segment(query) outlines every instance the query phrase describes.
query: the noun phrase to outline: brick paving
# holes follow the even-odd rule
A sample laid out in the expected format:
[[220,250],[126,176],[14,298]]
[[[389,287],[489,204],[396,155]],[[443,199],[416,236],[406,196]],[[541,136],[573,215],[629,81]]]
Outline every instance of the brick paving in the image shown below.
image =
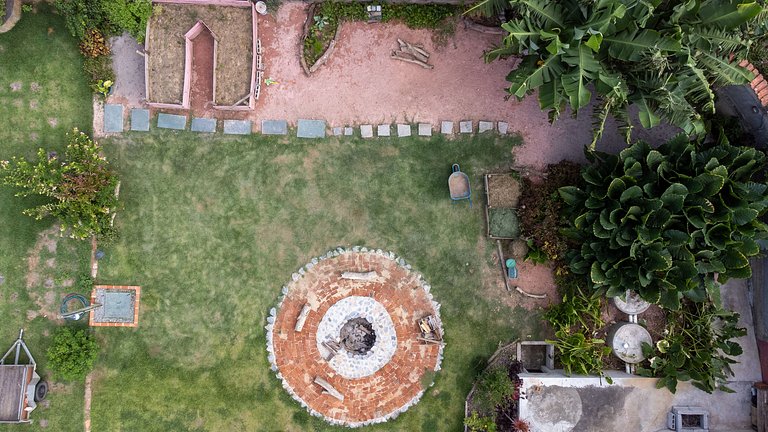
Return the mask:
[[[285,296],[272,324],[267,326],[272,331],[270,358],[279,371],[284,386],[315,415],[321,415],[332,423],[353,426],[380,422],[395,417],[417,401],[423,393],[421,378],[426,370],[439,370],[442,353],[442,345],[422,343],[416,338],[420,336],[417,320],[427,315],[437,315],[438,304],[432,301],[426,283],[418,274],[407,269],[404,262],[386,253],[345,251],[327,259],[315,260],[293,277],[293,281],[284,288]],[[357,379],[346,379],[334,371],[318,350],[316,335],[318,325],[327,310],[338,301],[349,296],[371,297],[383,305],[392,319],[397,337],[397,347],[390,361],[372,375]],[[377,280],[365,281],[341,279],[341,273],[346,271],[361,272],[375,271],[378,275]],[[322,388],[312,382],[318,376],[326,380],[344,396],[343,402],[323,392]],[[309,304],[311,309],[301,332],[293,331],[298,316],[304,304]]]
[[750,62],[746,60],[742,60],[738,65],[745,68],[752,73],[754,77],[750,83],[750,87],[754,90],[760,100],[762,105],[768,107],[768,82],[760,72]]
[[96,294],[97,290],[112,290],[120,292],[128,292],[133,291],[135,295],[134,304],[133,318],[132,322],[101,322],[95,320],[96,313],[93,309],[89,313],[89,325],[95,327],[137,327],[139,322],[139,314],[141,291],[141,286],[125,286],[103,285],[95,285],[91,295],[91,304],[96,303]]

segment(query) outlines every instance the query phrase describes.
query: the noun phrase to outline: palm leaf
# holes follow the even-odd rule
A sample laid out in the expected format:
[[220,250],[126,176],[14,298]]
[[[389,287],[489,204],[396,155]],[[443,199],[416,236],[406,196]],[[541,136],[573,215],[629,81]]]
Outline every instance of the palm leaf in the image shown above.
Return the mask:
[[762,12],[763,8],[759,3],[754,2],[736,4],[728,2],[708,0],[703,3],[698,15],[700,20],[699,24],[703,26],[715,26],[724,29],[734,29],[746,23],[754,18]]
[[545,83],[551,81],[555,76],[559,76],[562,71],[562,65],[559,55],[551,56],[545,59],[539,64],[538,56],[532,55],[524,58],[516,70],[512,71],[506,78],[511,84],[508,91],[518,98],[523,98],[526,94],[539,87]]
[[562,76],[562,82],[565,93],[568,95],[571,107],[575,112],[590,103],[592,95],[587,86],[597,75],[601,68],[601,64],[596,59],[592,50],[584,44],[580,44],[576,47],[567,49],[563,59],[565,63],[573,67],[570,71]]
[[609,49],[609,54],[616,59],[627,61],[640,61],[644,52],[652,50],[658,50],[670,52],[678,52],[681,48],[680,42],[668,36],[663,36],[658,32],[654,30],[642,30],[638,32],[631,29],[612,36],[604,36],[603,43],[608,45]]
[[562,7],[556,2],[551,2],[544,0],[522,0],[518,3],[525,5],[532,15],[541,19],[542,19],[546,27],[555,27],[560,29],[564,29],[568,27],[564,19]]
[[715,85],[725,85],[744,84],[750,82],[753,77],[749,71],[739,66],[735,63],[731,63],[726,59],[705,51],[699,51],[695,59],[708,70],[710,77]]

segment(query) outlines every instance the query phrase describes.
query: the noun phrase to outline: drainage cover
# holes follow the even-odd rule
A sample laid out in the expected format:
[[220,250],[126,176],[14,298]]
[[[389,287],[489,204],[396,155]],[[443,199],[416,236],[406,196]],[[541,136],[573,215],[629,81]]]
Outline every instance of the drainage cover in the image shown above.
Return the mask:
[[608,342],[616,356],[627,363],[638,363],[645,359],[642,352],[642,346],[643,342],[652,345],[652,339],[648,331],[643,327],[637,324],[624,322],[615,324],[611,330],[608,337]]

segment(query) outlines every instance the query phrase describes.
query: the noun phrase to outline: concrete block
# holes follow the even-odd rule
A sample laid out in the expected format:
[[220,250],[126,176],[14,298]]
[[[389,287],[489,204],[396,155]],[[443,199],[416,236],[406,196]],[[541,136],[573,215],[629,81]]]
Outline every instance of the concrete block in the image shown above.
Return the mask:
[[410,124],[399,124],[398,123],[397,128],[398,137],[407,137],[411,136],[412,132]]
[[418,135],[427,137],[432,135],[432,125],[428,123],[419,123],[418,126]]
[[106,133],[116,133],[123,132],[124,128],[123,123],[123,106],[119,104],[104,104],[104,120],[103,131]]
[[161,113],[158,115],[157,126],[158,128],[162,128],[178,130],[182,130],[186,129],[187,117],[182,115],[177,115],[171,114]]
[[131,110],[131,114],[130,127],[132,131],[149,131],[150,127],[150,113],[148,109],[135,108]]
[[252,125],[251,121],[247,120],[224,120],[223,130],[224,134],[246,135],[250,135],[252,130]]
[[454,130],[454,123],[451,121],[442,121],[441,124],[441,133],[443,134],[450,135],[454,133],[453,128]]
[[377,125],[377,136],[382,137],[387,137],[391,136],[391,126],[392,125],[388,124]]
[[371,125],[360,125],[360,130],[362,138],[372,138],[373,136],[373,126]]
[[261,133],[265,135],[287,135],[288,131],[287,120],[263,120],[261,127]]
[[324,120],[313,120],[299,119],[298,124],[297,137],[302,138],[324,138],[326,131],[326,124]]
[[190,129],[194,132],[211,133],[216,132],[217,123],[217,119],[207,118],[193,118],[192,120]]
[[460,124],[460,133],[464,134],[473,132],[473,122],[471,121],[461,121]]

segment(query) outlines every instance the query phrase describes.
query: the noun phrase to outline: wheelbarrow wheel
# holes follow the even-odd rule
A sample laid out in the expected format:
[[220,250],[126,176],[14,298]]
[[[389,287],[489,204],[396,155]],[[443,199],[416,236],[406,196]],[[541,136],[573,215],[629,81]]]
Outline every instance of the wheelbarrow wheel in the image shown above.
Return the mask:
[[39,381],[35,388],[34,398],[35,402],[39,402],[43,400],[44,400],[47,395],[48,391],[48,385],[46,381]]

